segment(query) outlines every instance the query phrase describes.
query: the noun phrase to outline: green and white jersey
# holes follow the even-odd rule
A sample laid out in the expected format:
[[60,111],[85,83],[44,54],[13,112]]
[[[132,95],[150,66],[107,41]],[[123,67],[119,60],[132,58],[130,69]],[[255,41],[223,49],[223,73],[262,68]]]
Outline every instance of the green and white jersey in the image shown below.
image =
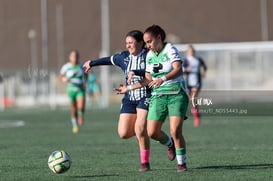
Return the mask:
[[[167,74],[173,70],[172,63],[176,61],[180,61],[182,64],[182,59],[180,55],[178,50],[172,44],[168,43],[166,43],[163,48],[161,52],[158,54],[152,51],[149,51],[146,58],[146,72],[150,73],[153,79],[159,78]],[[184,90],[184,80],[182,74],[178,77],[177,78],[168,80],[162,83],[160,87],[156,88],[153,88],[153,94],[177,94],[181,89],[182,87]]]
[[73,65],[73,64],[69,62],[62,66],[62,67],[60,71],[60,74],[64,76],[69,79],[68,85],[68,89],[71,88],[78,88],[83,86],[84,82],[84,69],[83,69],[81,64]]

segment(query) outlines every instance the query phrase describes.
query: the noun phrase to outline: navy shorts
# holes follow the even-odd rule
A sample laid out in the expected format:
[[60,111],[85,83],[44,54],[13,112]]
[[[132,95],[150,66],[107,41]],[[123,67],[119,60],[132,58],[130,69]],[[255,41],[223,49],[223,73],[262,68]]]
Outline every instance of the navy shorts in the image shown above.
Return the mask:
[[127,98],[123,98],[122,101],[120,112],[120,113],[124,113],[135,114],[138,112],[136,110],[137,108],[147,110],[148,112],[150,98],[146,98],[148,97],[144,98],[143,98],[138,101],[131,101]]
[[187,86],[188,91],[191,91],[192,88],[201,89],[201,85],[197,86]]

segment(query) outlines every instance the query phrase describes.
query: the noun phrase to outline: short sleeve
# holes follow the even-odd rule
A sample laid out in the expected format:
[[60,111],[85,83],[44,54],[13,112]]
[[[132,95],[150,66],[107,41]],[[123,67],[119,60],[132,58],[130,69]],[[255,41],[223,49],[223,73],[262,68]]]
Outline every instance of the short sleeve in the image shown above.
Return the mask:
[[179,52],[176,47],[172,46],[171,47],[168,53],[169,55],[169,57],[172,64],[174,61],[181,61],[182,63],[182,59],[179,53]]
[[153,70],[153,64],[150,63],[151,61],[150,62],[151,58],[151,53],[150,50],[147,54],[145,62],[146,62],[146,66],[145,71],[149,73],[151,73]]
[[63,65],[60,71],[60,73],[61,75],[65,75],[67,70],[67,64]]

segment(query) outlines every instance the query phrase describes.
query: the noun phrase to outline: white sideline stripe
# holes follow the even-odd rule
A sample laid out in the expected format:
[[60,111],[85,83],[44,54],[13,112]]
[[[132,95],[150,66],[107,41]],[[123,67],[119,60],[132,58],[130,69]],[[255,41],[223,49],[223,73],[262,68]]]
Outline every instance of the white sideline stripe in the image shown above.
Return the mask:
[[25,122],[22,120],[0,120],[0,128],[6,128],[17,127],[21,127],[25,126]]

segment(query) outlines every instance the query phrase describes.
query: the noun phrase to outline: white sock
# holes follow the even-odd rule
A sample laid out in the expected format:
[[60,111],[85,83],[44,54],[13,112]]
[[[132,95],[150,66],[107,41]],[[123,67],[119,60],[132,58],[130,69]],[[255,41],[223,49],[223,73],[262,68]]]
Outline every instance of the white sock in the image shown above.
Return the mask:
[[77,119],[74,117],[71,118],[72,126],[77,126]]
[[186,163],[186,155],[176,155],[178,165],[182,165]]

